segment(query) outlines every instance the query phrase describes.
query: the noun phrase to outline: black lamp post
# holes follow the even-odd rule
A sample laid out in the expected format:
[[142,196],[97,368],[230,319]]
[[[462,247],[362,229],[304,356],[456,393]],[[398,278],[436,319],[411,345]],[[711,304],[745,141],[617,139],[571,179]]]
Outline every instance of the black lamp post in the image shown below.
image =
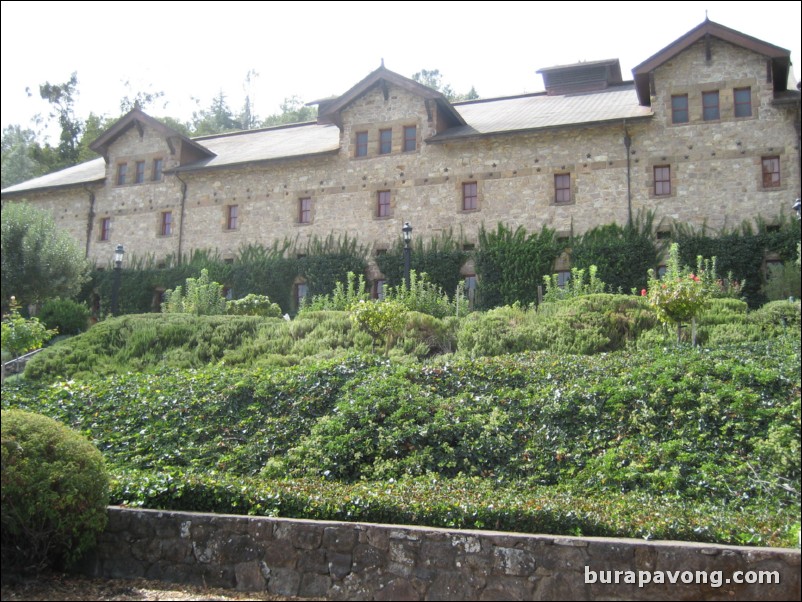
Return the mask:
[[412,228],[409,222],[405,222],[402,229],[404,244],[404,278],[407,291],[410,287],[411,250],[410,246],[411,240]]
[[112,289],[111,306],[111,314],[114,316],[118,315],[119,311],[119,295],[121,283],[121,270],[124,253],[124,248],[122,244],[117,244],[114,255],[114,271],[115,271]]

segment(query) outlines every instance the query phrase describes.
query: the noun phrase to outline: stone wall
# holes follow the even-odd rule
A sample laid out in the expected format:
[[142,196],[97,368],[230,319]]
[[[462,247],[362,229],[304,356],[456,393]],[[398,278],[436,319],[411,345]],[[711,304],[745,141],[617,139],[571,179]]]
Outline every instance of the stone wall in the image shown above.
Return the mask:
[[[415,236],[426,240],[450,229],[475,244],[482,225],[492,228],[499,222],[537,232],[544,224],[562,233],[580,233],[599,225],[627,222],[629,202],[635,215],[640,208],[656,212],[657,219],[713,228],[734,227],[760,216],[770,223],[787,214],[800,189],[797,106],[775,102],[772,82],[766,81],[766,57],[714,38],[709,60],[702,40],[656,68],[650,118],[597,122],[458,139],[437,143],[426,142],[438,127],[423,98],[392,84],[367,90],[341,111],[340,152],[163,175],[160,181],[137,184],[115,185],[116,165],[127,163],[131,180],[137,160],[151,168],[153,159],[163,157],[165,171],[177,165],[182,150],[153,128],[131,129],[110,144],[106,183],[60,191],[36,191],[12,197],[51,209],[60,224],[85,246],[88,228],[92,227],[88,256],[102,266],[108,262],[117,243],[124,244],[129,257],[151,254],[158,259],[199,249],[216,249],[228,259],[245,245],[346,234],[371,247],[385,248],[400,238],[403,222],[411,222]],[[703,121],[701,109],[703,91],[720,90],[720,120]],[[763,188],[761,158],[778,157],[781,170],[780,186]],[[689,94],[689,123],[671,124],[671,95]],[[751,116],[734,117],[734,89],[751,89]],[[671,194],[656,196],[654,188],[654,167],[670,167]],[[570,175],[572,202],[555,204],[555,174]],[[477,183],[478,208],[462,210],[462,183]],[[378,155],[378,131],[389,128],[393,131],[392,153]],[[355,157],[354,138],[359,131],[369,132],[368,157]],[[403,126],[417,126],[416,150],[403,152]],[[391,192],[390,216],[376,217],[377,193]],[[311,223],[298,224],[299,199],[311,198]],[[169,235],[160,234],[160,218],[164,211],[172,211],[174,231]],[[101,219],[111,218],[111,240],[98,241]],[[226,228],[226,210],[237,205],[237,228]],[[629,154],[623,140],[631,139]]]
[[[224,587],[247,591],[265,591],[276,595],[348,600],[588,600],[592,599],[639,600],[798,600],[800,596],[800,550],[737,547],[702,544],[598,538],[565,537],[368,524],[109,508],[109,524],[93,557],[86,559],[83,570],[91,575],[112,578],[146,578],[213,587]],[[764,584],[735,584],[734,579],[755,581],[762,578]]]

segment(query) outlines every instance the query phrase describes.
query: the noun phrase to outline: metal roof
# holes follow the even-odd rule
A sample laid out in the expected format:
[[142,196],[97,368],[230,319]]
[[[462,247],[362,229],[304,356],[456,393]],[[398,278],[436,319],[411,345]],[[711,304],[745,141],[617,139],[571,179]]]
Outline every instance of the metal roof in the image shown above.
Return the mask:
[[99,158],[39,177],[2,189],[2,194],[15,193],[84,184],[102,180],[106,177],[106,165],[103,157]]
[[214,157],[178,168],[177,171],[226,167],[234,165],[298,157],[339,151],[340,141],[340,131],[336,125],[322,125],[312,122],[302,124],[247,131],[193,139],[193,141],[215,153]]
[[[630,83],[591,93],[548,96],[544,93],[472,102],[454,105],[454,109],[463,117],[467,125],[451,128],[431,138],[429,143],[481,136],[646,117],[652,116],[651,108],[638,105],[634,86]],[[330,124],[304,123],[192,139],[193,143],[210,151],[214,156],[182,166],[175,171],[204,170],[338,152],[340,148],[340,132],[338,127]],[[107,168],[102,157],[92,161],[6,188],[1,193],[7,194],[82,184],[104,180]]]
[[462,138],[595,123],[649,117],[653,115],[651,108],[639,105],[634,83],[630,83],[594,92],[560,95],[549,95],[543,93],[454,105],[468,125],[449,129],[431,138],[430,143]]

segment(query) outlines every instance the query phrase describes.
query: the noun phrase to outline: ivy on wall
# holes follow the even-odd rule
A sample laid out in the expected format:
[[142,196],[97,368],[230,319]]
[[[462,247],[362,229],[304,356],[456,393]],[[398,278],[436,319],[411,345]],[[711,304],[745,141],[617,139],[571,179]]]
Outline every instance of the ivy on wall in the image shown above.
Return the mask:
[[479,248],[476,254],[476,262],[478,281],[478,291],[477,306],[481,308],[491,308],[515,303],[530,304],[537,301],[537,288],[543,281],[543,276],[551,274],[556,259],[562,251],[561,245],[557,242],[554,230],[544,226],[539,233],[528,234],[523,227],[519,227],[514,231],[501,223],[495,230],[487,230],[483,227],[479,234]]
[[[462,236],[455,236],[452,231],[445,231],[440,236],[425,240],[419,237],[413,239],[410,262],[412,270],[420,274],[425,273],[428,281],[452,296],[461,280],[460,270],[471,255],[464,248],[464,240]],[[390,286],[399,286],[404,281],[404,272],[403,241],[399,238],[393,246],[384,253],[376,256],[375,260],[378,267]]]
[[[331,294],[337,282],[346,282],[348,273],[366,274],[370,249],[354,238],[329,236],[325,239],[314,238],[302,243],[291,240],[276,241],[271,247],[252,245],[243,247],[233,261],[226,261],[217,251],[197,251],[180,261],[174,256],[158,264],[153,257],[127,259],[121,275],[119,300],[121,313],[142,313],[159,310],[159,292],[181,285],[189,278],[197,278],[205,268],[210,279],[232,289],[235,299],[250,294],[266,295],[286,313],[296,313],[293,284],[304,281],[309,295]],[[545,226],[538,232],[529,233],[522,227],[513,230],[500,222],[494,230],[480,229],[478,249],[466,251],[463,237],[448,231],[433,239],[414,238],[411,256],[411,268],[420,274],[426,272],[427,280],[452,295],[463,278],[459,270],[473,257],[478,279],[477,310],[519,303],[527,305],[537,301],[537,286],[554,271],[555,260],[565,249],[553,230]],[[781,261],[794,261],[800,237],[800,222],[791,218],[772,226],[758,220],[754,226],[746,224],[732,231],[718,232],[675,224],[671,239],[680,245],[682,265],[696,265],[696,256],[717,257],[718,273],[746,281],[744,295],[753,308],[766,302],[764,257],[769,253]],[[571,266],[584,270],[597,265],[599,279],[618,292],[644,289],[649,269],[658,267],[663,245],[655,238],[653,213],[639,215],[632,226],[604,225],[573,238],[570,243]],[[100,316],[108,313],[115,274],[111,265],[94,271],[81,296]],[[378,267],[391,287],[403,283],[403,244],[400,237],[390,249],[374,258]]]
[[[663,245],[658,244],[654,231],[654,213],[639,213],[631,225],[622,227],[616,224],[610,224],[596,227],[571,241],[571,267],[588,270],[593,265],[597,266],[597,277],[614,291],[628,293],[633,289],[640,290],[646,286],[648,270],[657,268]],[[690,265],[695,265],[695,259]]]

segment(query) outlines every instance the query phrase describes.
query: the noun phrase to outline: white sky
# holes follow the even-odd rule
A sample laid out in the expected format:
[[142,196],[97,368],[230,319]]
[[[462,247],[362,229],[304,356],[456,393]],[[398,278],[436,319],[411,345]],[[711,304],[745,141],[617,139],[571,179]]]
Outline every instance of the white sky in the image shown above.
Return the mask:
[[259,73],[250,92],[256,114],[263,118],[278,111],[283,98],[296,95],[306,102],[345,92],[385,61],[386,68],[408,77],[423,69],[439,69],[443,82],[461,94],[474,86],[482,98],[543,90],[538,68],[589,60],[620,58],[624,79],[631,79],[631,69],[703,21],[706,10],[713,21],[789,50],[795,76],[800,79],[801,2],[655,2],[265,2],[43,2],[3,0],[0,27],[1,56],[2,126],[16,124],[31,128],[31,117],[48,109],[37,93],[40,83],[65,83],[74,70],[79,75],[77,113],[83,119],[90,113],[118,116],[120,100],[139,91],[164,92],[167,106],[150,106],[148,113],[188,120],[196,108],[206,108],[221,89],[235,114],[243,106],[245,78],[250,69]]

